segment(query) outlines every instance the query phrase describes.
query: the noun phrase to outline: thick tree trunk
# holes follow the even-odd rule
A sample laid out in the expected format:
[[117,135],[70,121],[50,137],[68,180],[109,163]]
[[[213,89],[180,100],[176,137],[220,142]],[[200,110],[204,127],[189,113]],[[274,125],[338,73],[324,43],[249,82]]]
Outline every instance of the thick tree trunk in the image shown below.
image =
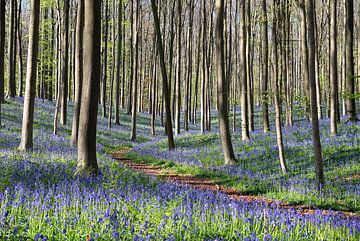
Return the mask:
[[173,150],[175,147],[173,136],[172,124],[171,119],[170,96],[168,86],[167,72],[166,69],[164,52],[163,45],[160,28],[160,22],[159,20],[157,7],[155,1],[156,0],[151,0],[151,3],[154,20],[154,25],[157,38],[157,47],[159,52],[160,62],[161,71],[163,80],[163,91],[165,100],[166,118],[166,126],[168,138],[168,144],[169,150]]
[[22,125],[22,130],[21,141],[18,149],[25,151],[33,147],[33,123],[36,85],[37,63],[38,52],[39,42],[39,30],[40,8],[40,0],[31,0],[30,26],[29,33],[29,42],[27,64],[27,71],[25,93],[24,105]]
[[78,0],[77,13],[76,27],[75,60],[75,89],[74,108],[72,128],[71,142],[73,146],[77,146],[78,139],[79,123],[81,104],[82,85],[83,79],[83,42],[84,20],[84,0]]
[[83,37],[84,55],[83,84],[81,100],[81,104],[79,128],[78,149],[78,160],[77,173],[84,173],[98,174],[98,167],[96,153],[96,130],[97,124],[98,102],[100,83],[100,70],[101,34],[101,12],[98,10],[101,9],[101,1],[93,0],[84,0],[84,32]]
[[315,161],[315,165],[317,189],[320,191],[325,183],[323,171],[322,150],[321,151],[320,135],[318,118],[317,101],[316,97],[315,64],[315,45],[314,22],[314,17],[313,0],[305,0],[307,16],[307,20],[309,28],[308,27],[309,37],[309,73],[311,100],[311,110],[312,124],[313,140]]
[[224,40],[223,36],[224,28],[224,0],[217,0],[216,3],[217,20],[216,23],[216,52],[217,74],[217,83],[218,93],[217,97],[218,105],[218,114],[221,138],[224,156],[224,161],[226,165],[233,165],[236,161],[232,145],[229,127],[228,112],[228,82],[229,78],[226,78],[225,73],[225,67],[224,44]]
[[337,13],[337,0],[332,0],[334,1],[330,1],[330,56],[330,86],[331,90],[330,97],[330,131],[332,135],[337,135],[337,123],[338,101],[338,77],[337,54],[337,21],[336,17]]

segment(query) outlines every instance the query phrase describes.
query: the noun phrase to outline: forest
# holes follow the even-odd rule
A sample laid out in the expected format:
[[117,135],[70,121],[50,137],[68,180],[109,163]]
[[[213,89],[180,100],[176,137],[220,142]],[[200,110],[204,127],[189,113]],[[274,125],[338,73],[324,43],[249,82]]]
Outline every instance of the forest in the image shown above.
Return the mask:
[[265,240],[360,240],[360,2],[356,0],[72,0],[0,0],[0,240],[170,240]]

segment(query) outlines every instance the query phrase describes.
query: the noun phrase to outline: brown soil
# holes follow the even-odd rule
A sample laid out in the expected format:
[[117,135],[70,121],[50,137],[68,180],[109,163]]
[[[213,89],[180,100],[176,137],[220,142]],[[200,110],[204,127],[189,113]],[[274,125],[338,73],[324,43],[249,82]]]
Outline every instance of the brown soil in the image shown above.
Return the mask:
[[[131,169],[135,171],[144,173],[148,175],[156,176],[166,180],[167,181],[182,185],[189,186],[193,188],[201,190],[205,190],[224,193],[230,197],[235,200],[241,201],[252,202],[264,202],[270,204],[277,203],[278,206],[285,209],[293,209],[297,210],[300,214],[312,214],[317,210],[304,205],[300,205],[290,204],[276,200],[272,200],[259,196],[250,195],[242,194],[236,190],[231,188],[216,184],[212,180],[203,178],[199,178],[195,177],[190,174],[180,174],[163,169],[159,167],[135,162],[127,158],[125,154],[130,150],[128,149],[121,149],[113,152],[112,157],[117,160]],[[337,211],[337,213],[342,213],[347,217],[360,218],[360,214],[356,213],[349,212]],[[322,215],[329,215],[330,211],[326,210],[322,210]]]

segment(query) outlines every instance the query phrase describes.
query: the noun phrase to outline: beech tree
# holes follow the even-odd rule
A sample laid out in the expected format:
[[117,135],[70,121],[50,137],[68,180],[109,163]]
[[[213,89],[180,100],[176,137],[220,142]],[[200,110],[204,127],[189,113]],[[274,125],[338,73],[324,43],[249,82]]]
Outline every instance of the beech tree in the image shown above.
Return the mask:
[[27,70],[25,92],[23,115],[21,141],[18,149],[25,151],[33,147],[33,125],[34,109],[36,85],[37,69],[37,62],[39,42],[39,30],[40,8],[40,0],[30,0],[31,7],[30,16],[29,43],[28,47]]
[[313,0],[305,0],[306,12],[306,16],[308,23],[309,45],[309,79],[311,98],[311,107],[312,129],[312,135],[314,148],[316,180],[318,190],[321,190],[325,184],[325,181],[323,172],[323,168],[322,151],[321,147],[319,126],[317,105],[315,75],[315,40],[314,15]]
[[354,0],[345,0],[345,9],[346,13],[345,14],[345,67],[346,89],[345,97],[346,101],[346,112],[350,121],[356,121],[357,119],[356,113],[355,96],[355,84],[354,61],[354,4]]
[[[6,20],[5,16],[6,12],[6,4],[5,0],[0,0],[0,108],[1,108],[1,104],[4,100],[4,82],[5,64],[5,60],[4,62],[5,54],[5,40],[6,30],[5,28],[6,24]],[[0,111],[1,114],[1,109]]]
[[334,1],[330,1],[330,48],[330,86],[331,90],[330,105],[330,131],[332,135],[337,135],[337,114],[339,110],[338,107],[338,68],[337,57],[338,59],[337,52],[337,17],[336,19],[337,11],[337,0],[332,0]]
[[81,98],[81,103],[79,125],[78,150],[78,158],[77,173],[84,173],[97,174],[99,169],[98,167],[96,153],[96,133],[98,106],[98,102],[100,87],[100,77],[101,69],[100,65],[101,39],[101,10],[101,1],[93,0],[84,0],[84,21],[83,44],[84,49],[83,56],[83,84]]
[[72,145],[76,146],[78,142],[79,119],[81,104],[81,99],[83,80],[83,42],[84,20],[84,0],[78,0],[77,9],[76,32],[76,37],[75,43],[76,41],[75,52],[75,77],[74,75],[75,81],[75,88],[74,109],[72,126],[72,130],[71,141]]
[[157,38],[157,46],[159,53],[159,58],[162,76],[163,88],[164,97],[165,101],[166,121],[166,131],[168,138],[168,146],[169,150],[173,150],[175,147],[173,136],[172,124],[171,120],[171,116],[170,97],[168,85],[168,80],[165,62],[164,50],[162,40],[160,28],[160,21],[159,21],[157,5],[155,1],[156,0],[151,0],[151,4],[154,21],[154,25],[155,31]]
[[217,79],[217,85],[218,93],[217,97],[218,105],[218,116],[220,129],[220,133],[222,144],[224,156],[224,161],[226,165],[230,165],[235,164],[236,161],[231,140],[230,132],[229,128],[228,111],[228,78],[225,77],[224,42],[224,0],[217,0],[216,3],[217,16],[216,25],[216,57]]

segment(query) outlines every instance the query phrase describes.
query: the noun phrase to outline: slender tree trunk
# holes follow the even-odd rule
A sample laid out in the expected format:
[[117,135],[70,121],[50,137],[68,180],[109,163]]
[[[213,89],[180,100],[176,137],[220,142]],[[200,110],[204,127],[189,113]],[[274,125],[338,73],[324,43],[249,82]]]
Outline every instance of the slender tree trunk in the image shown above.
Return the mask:
[[109,10],[108,4],[109,6],[108,0],[106,0],[105,3],[105,27],[104,40],[103,59],[103,70],[101,86],[101,101],[103,112],[103,117],[105,118],[107,117],[106,106],[106,102],[107,96],[106,98],[107,84],[107,80],[108,76],[107,72],[108,66],[107,68],[108,62],[108,42],[109,22],[109,17],[108,8]]
[[231,78],[226,78],[225,73],[224,39],[223,37],[224,29],[224,0],[216,0],[216,10],[217,14],[216,29],[216,52],[217,74],[217,83],[218,93],[217,97],[218,103],[218,114],[221,138],[224,156],[224,161],[226,165],[233,165],[236,161],[232,145],[229,127],[228,112],[228,80]]
[[61,118],[60,122],[62,125],[66,125],[67,121],[67,108],[68,88],[68,84],[69,78],[68,80],[69,56],[69,18],[70,0],[64,0],[64,4],[63,13],[64,14],[63,21],[62,43],[62,63],[61,76],[60,89],[61,97],[60,95],[61,101]]
[[[4,62],[5,54],[5,38],[6,30],[5,32],[6,20],[5,16],[6,12],[6,4],[5,0],[0,0],[0,106],[4,99],[4,80],[5,66]],[[0,112],[1,114],[1,110]],[[1,126],[1,122],[0,124]]]
[[304,103],[305,101],[305,114],[307,118],[308,120],[309,118],[310,109],[309,105],[310,97],[309,76],[309,68],[308,45],[307,41],[308,37],[307,30],[307,24],[306,13],[304,4],[304,0],[300,0],[299,6],[301,15],[301,41],[302,45],[301,49],[302,53],[302,67],[303,71],[304,87],[305,98]]
[[345,8],[346,12],[345,17],[345,65],[346,77],[345,75],[346,83],[346,112],[350,121],[357,121],[356,111],[355,100],[354,94],[355,96],[355,84],[354,61],[353,51],[354,41],[354,0],[345,0]]
[[263,128],[264,132],[266,133],[270,131],[269,116],[268,104],[269,104],[268,83],[268,60],[269,52],[268,41],[269,43],[268,36],[268,26],[267,13],[267,9],[266,0],[262,0],[262,7],[264,20],[262,26],[262,30],[263,36],[262,40],[263,52],[262,59],[263,57],[263,65],[262,63],[263,70],[262,77],[263,77],[262,102]]
[[332,0],[334,1],[330,1],[330,55],[330,86],[331,90],[330,99],[330,131],[332,135],[337,135],[337,120],[338,102],[337,97],[338,99],[338,77],[337,54],[337,21],[336,17],[337,13],[337,0]]
[[273,34],[272,38],[273,42],[273,56],[274,60],[273,62],[274,74],[275,100],[275,118],[276,132],[279,155],[280,166],[283,173],[287,173],[287,168],[284,149],[282,132],[281,117],[280,91],[279,84],[279,75],[278,44],[278,39],[277,33],[278,29],[277,25],[278,25],[278,0],[273,0],[273,10],[275,16],[273,22]]
[[98,10],[101,9],[101,1],[93,0],[84,0],[84,32],[83,37],[84,55],[83,84],[81,100],[81,104],[79,128],[78,149],[78,160],[77,173],[84,173],[98,174],[98,167],[96,155],[96,128],[97,124],[98,102],[100,83],[100,75],[101,69],[100,65],[101,39],[101,12]]
[[169,150],[173,150],[175,147],[173,136],[172,124],[171,119],[170,96],[168,86],[167,72],[166,69],[164,52],[163,45],[160,28],[160,22],[159,20],[157,7],[155,1],[156,0],[151,0],[151,3],[154,20],[154,25],[157,38],[157,46],[159,53],[161,70],[163,81],[163,91],[165,100],[166,118],[166,126],[168,138],[168,142]]
[[323,171],[322,150],[321,151],[320,135],[318,117],[317,103],[316,96],[315,70],[315,45],[314,22],[314,17],[313,0],[305,0],[307,16],[307,20],[309,28],[308,27],[309,33],[309,73],[311,100],[311,108],[312,124],[313,140],[315,161],[315,165],[317,189],[320,191],[325,183]]
[[139,0],[136,0],[136,15],[135,19],[133,23],[133,47],[132,45],[134,55],[133,58],[133,66],[132,75],[133,79],[132,82],[133,86],[132,89],[133,93],[132,98],[132,106],[131,104],[132,109],[131,114],[132,114],[131,123],[131,133],[130,137],[131,141],[136,141],[136,129],[137,107],[138,96],[139,70],[139,63],[138,59],[139,55],[139,36],[140,12],[141,4]]
[[240,78],[241,100],[241,114],[242,140],[245,141],[249,141],[250,137],[249,138],[248,117],[248,113],[247,90],[248,92],[247,83],[247,67],[246,60],[247,62],[246,55],[246,17],[245,19],[246,14],[245,1],[243,1],[240,5],[240,25],[241,23],[240,32],[240,69],[241,67],[240,74]]
[[73,146],[77,146],[78,138],[79,127],[79,123],[81,104],[81,100],[83,76],[83,42],[84,20],[84,0],[78,0],[77,13],[76,27],[75,60],[75,88],[74,109],[72,127],[71,142]]
[[[115,58],[116,54],[116,46],[115,44],[116,38],[115,34],[116,30],[115,24],[116,20],[115,16],[116,16],[115,0],[113,0],[113,4],[112,29],[112,43],[113,41],[112,50],[112,56],[111,75],[110,86],[109,107],[108,126],[109,130],[110,129],[112,128],[113,110],[113,96],[114,88],[115,70],[116,62]],[[116,98],[118,99],[118,95]],[[117,36],[120,37],[120,36],[121,35]]]
[[181,0],[177,0],[177,13],[178,17],[177,32],[178,36],[177,41],[177,71],[176,92],[176,98],[175,119],[175,133],[176,135],[180,134],[180,125],[181,105],[181,66],[181,47],[182,23],[182,17],[181,19],[182,11],[182,7]]
[[19,0],[18,14],[17,27],[17,31],[18,49],[19,65],[18,84],[18,96],[23,96],[23,59],[22,55],[23,51],[22,46],[22,40],[21,21],[21,10],[22,0]]
[[27,64],[27,71],[25,93],[24,105],[22,126],[22,130],[21,141],[18,149],[25,151],[33,147],[33,123],[36,85],[37,63],[38,52],[39,42],[39,30],[40,8],[40,0],[31,0],[30,4],[31,4],[30,20],[29,39],[28,55]]
[[[117,52],[116,60],[117,58],[116,73],[116,77],[115,81],[116,85],[115,90],[115,118],[115,124],[120,125],[120,73],[121,69],[122,48],[122,18],[123,18],[122,14],[122,10],[123,6],[122,5],[122,1],[118,1],[118,29]],[[123,82],[125,80],[123,75]],[[121,95],[124,96],[124,93]],[[123,61],[122,65],[124,65]],[[123,74],[125,73],[123,70]],[[124,102],[123,100],[122,103]]]
[[16,0],[10,0],[10,22],[9,27],[8,48],[8,97],[13,98],[14,98],[16,94],[15,75],[15,68],[16,64],[15,59],[16,54],[14,50],[15,49],[16,41],[16,4],[17,6]]

